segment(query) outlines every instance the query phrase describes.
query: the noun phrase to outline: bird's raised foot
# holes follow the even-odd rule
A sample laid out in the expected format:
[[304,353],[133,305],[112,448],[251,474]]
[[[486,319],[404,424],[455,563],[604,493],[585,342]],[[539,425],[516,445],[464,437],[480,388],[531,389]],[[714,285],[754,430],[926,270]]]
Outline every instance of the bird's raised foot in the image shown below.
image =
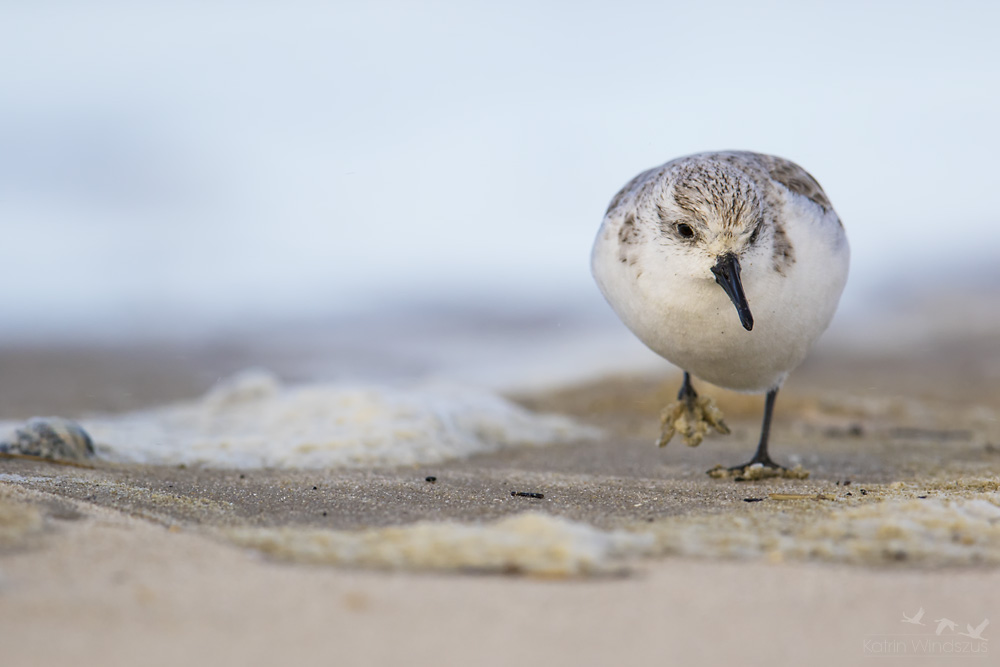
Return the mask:
[[657,442],[659,447],[665,447],[676,433],[680,433],[686,445],[694,447],[699,445],[711,427],[721,434],[730,434],[730,429],[725,423],[721,412],[711,397],[699,396],[692,391],[686,393],[682,390],[679,400],[667,406],[661,414],[661,435]]

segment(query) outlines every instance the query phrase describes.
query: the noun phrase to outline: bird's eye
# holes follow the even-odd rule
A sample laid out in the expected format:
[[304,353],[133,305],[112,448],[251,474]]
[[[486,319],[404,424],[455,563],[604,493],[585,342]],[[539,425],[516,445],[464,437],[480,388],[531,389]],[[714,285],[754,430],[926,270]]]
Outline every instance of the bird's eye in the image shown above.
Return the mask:
[[759,235],[762,225],[763,224],[758,224],[752,233],[749,239],[749,243],[751,244],[755,243]]
[[695,233],[691,226],[685,223],[678,223],[675,228],[677,232],[682,238],[686,239],[690,239],[694,237]]

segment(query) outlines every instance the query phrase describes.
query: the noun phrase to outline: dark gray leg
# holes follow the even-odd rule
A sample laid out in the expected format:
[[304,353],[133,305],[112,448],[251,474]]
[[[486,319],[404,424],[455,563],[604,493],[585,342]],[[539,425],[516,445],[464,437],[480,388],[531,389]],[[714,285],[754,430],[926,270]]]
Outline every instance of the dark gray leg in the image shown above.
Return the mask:
[[677,396],[678,400],[684,401],[689,404],[698,396],[691,384],[690,372],[684,371],[682,388],[681,386]]
[[770,428],[773,410],[778,390],[777,388],[768,392],[766,397],[764,413],[759,444],[756,452],[753,458],[747,463],[732,467],[728,470],[736,471],[741,470],[749,466],[759,463],[766,467],[776,469],[785,469],[772,460],[768,453],[768,444]]

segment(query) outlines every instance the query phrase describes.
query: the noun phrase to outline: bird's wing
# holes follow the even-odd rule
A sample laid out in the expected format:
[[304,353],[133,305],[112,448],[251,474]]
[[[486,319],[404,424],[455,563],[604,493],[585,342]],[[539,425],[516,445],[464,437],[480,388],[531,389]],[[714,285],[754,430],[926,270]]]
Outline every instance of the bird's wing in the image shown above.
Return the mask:
[[804,169],[795,163],[779,157],[769,155],[759,154],[759,158],[767,170],[769,177],[784,186],[789,190],[797,194],[804,196],[819,206],[825,211],[829,211],[833,207],[816,179]]

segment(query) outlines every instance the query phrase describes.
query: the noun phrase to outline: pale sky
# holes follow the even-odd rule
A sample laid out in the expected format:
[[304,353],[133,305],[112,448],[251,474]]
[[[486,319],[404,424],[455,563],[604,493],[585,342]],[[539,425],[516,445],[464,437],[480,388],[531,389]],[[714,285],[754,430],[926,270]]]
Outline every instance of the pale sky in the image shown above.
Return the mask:
[[609,198],[635,173],[680,155],[711,149],[745,149],[778,154],[800,163],[822,183],[848,230],[854,254],[845,304],[857,303],[893,276],[903,284],[927,275],[963,276],[962,269],[995,265],[1000,255],[1000,217],[996,209],[1000,105],[1000,4],[993,2],[768,2],[584,2],[161,3],[156,8],[97,0],[90,2],[2,3],[0,11],[0,229],[5,233],[7,281],[0,289],[1,332],[93,325],[97,321],[147,322],[178,313],[195,321],[337,313],[394,298],[441,300],[600,299],[588,273],[589,248]]

